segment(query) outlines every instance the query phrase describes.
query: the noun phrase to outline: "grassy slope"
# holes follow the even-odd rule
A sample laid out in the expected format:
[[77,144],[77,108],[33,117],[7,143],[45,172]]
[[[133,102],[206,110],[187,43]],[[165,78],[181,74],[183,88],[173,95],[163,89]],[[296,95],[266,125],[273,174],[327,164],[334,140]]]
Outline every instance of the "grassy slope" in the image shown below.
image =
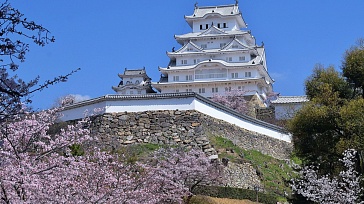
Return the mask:
[[[281,200],[283,201],[285,200],[282,196],[284,191],[290,194],[291,190],[286,183],[286,181],[290,180],[294,174],[293,170],[283,161],[274,158],[263,154],[257,151],[253,150],[245,150],[235,145],[229,140],[219,136],[212,136],[208,138],[215,149],[220,150],[226,150],[219,153],[219,158],[228,158],[232,162],[247,162],[253,165],[261,174],[261,180],[267,193],[272,193],[277,195],[277,197],[282,197]],[[152,152],[162,147],[168,147],[164,145],[148,144],[139,144],[137,145],[132,145],[126,146],[116,151],[117,153],[124,154],[128,158],[128,162],[134,162],[138,160],[143,160],[143,158]]]
[[260,176],[266,192],[276,194],[281,196],[286,192],[290,195],[291,190],[287,183],[295,174],[292,168],[288,166],[285,162],[263,154],[255,150],[245,150],[235,145],[229,140],[219,136],[210,136],[210,141],[216,150],[220,150],[219,154],[219,158],[228,158],[232,162],[247,162],[253,165],[255,169],[260,172],[261,176]]

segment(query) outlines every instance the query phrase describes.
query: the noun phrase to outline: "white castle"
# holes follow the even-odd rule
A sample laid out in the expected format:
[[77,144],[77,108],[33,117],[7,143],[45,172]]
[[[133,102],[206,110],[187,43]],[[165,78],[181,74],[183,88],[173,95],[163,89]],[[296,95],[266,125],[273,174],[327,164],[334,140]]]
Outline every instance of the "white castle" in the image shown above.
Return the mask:
[[191,33],[179,35],[175,35],[175,39],[182,46],[177,50],[173,50],[166,54],[171,59],[167,67],[159,67],[159,70],[162,74],[159,82],[152,82],[153,87],[162,93],[195,92],[205,97],[211,97],[215,94],[224,95],[226,91],[237,90],[242,90],[248,95],[255,95],[264,102],[268,93],[273,91],[273,80],[268,73],[264,45],[258,46],[254,37],[249,30],[246,30],[247,26],[238,7],[238,0],[235,5],[230,5],[199,7],[195,4],[194,14],[185,17],[186,21],[192,29]]
[[[177,42],[181,44],[181,48],[166,53],[170,60],[168,67],[158,67],[162,75],[159,82],[152,82],[146,73],[145,68],[139,69],[125,69],[123,73],[118,75],[121,80],[118,85],[112,87],[116,94],[110,94],[66,106],[62,112],[65,121],[78,119],[84,117],[85,110],[103,110],[98,114],[130,112],[193,110],[248,130],[290,143],[291,139],[289,134],[280,127],[270,124],[249,116],[241,114],[209,99],[215,94],[223,95],[227,92],[233,90],[240,90],[245,91],[246,95],[256,97],[260,102],[264,102],[268,93],[273,92],[273,81],[267,70],[264,45],[258,46],[254,38],[249,30],[244,30],[247,26],[240,12],[237,1],[234,5],[199,7],[195,5],[194,14],[185,17],[193,32],[181,35],[175,35]],[[281,97],[281,101],[279,97],[271,104],[278,110],[281,118],[285,118],[286,109],[293,114],[307,99],[303,97]],[[161,93],[155,93],[153,89],[157,89]],[[268,104],[259,103],[263,106]]]

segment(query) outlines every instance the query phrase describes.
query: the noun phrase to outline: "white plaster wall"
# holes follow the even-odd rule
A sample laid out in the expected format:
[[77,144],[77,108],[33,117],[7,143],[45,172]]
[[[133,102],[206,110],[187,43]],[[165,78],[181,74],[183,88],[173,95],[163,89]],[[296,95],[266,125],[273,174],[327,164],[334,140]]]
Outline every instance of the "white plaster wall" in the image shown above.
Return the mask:
[[[131,78],[129,77],[125,77],[124,79],[123,77],[123,81],[124,85],[126,85],[128,81],[129,82],[132,84],[140,84],[142,81],[143,83],[143,77],[135,77]],[[138,80],[139,83],[137,83]]]
[[[217,94],[221,95],[225,95],[225,88],[228,88],[229,91],[231,86],[231,90],[238,89],[239,86],[241,86],[241,90],[246,91],[247,96],[248,95],[252,95],[257,93],[257,91],[260,95],[265,93],[260,93],[258,87],[254,82],[250,83],[247,83],[243,81],[226,81],[226,83],[211,82],[211,83],[196,84],[190,85],[192,84],[174,83],[168,84],[167,88],[163,87],[162,88],[162,93],[176,93],[176,89],[179,92],[187,92],[186,89],[192,89],[192,92],[195,92],[205,97],[212,97],[215,93],[212,92],[212,87],[218,87],[218,92]],[[205,93],[199,93],[199,88],[205,88]]]
[[273,104],[273,105],[275,108],[275,118],[279,120],[285,119],[289,119],[293,117],[298,110],[302,108],[302,104],[300,103],[296,103],[294,104]]
[[85,117],[85,112],[86,110],[89,114],[88,115],[92,114],[95,109],[101,109],[102,111],[97,113],[103,114],[101,113],[105,113],[106,102],[99,102],[99,103],[83,106],[67,110],[62,111],[63,117],[61,117],[61,120],[65,121],[79,119]]
[[[210,27],[212,23],[217,27],[218,23],[222,24],[221,25],[220,29],[227,30],[237,29],[236,28],[236,20],[232,18],[221,18],[220,15],[216,15],[216,17],[212,17],[212,15],[210,15],[207,19],[203,19],[196,21],[193,22],[193,32],[203,32],[207,29],[205,29],[205,24],[208,24],[208,27]],[[227,23],[227,28],[223,28],[223,23]],[[202,30],[200,30],[200,25],[202,24],[204,29]]]
[[260,126],[251,122],[242,120],[237,117],[227,113],[220,111],[219,111],[212,107],[198,100],[195,100],[194,105],[195,103],[195,110],[196,110],[212,117],[223,120],[232,124],[234,124],[242,128],[262,134],[278,139],[288,142],[291,142],[290,135],[279,132],[274,130],[268,129],[266,127]]
[[[237,62],[241,63],[243,62],[247,62],[251,60],[250,54],[248,53],[238,53],[233,52],[229,53],[221,53],[209,54],[194,56],[191,55],[187,56],[177,56],[176,59],[176,66],[181,66],[198,64],[198,62],[207,61],[210,59],[226,61],[227,62]],[[241,61],[238,58],[242,56],[246,57],[245,58],[245,60]],[[187,60],[187,64],[182,64],[182,60]],[[232,61],[228,61],[228,57],[229,58],[231,57]],[[196,60],[196,64],[195,62],[194,60]]]
[[168,93],[174,93],[175,87],[175,86],[170,84],[166,87],[162,87],[161,90],[161,94]]
[[121,112],[126,112],[124,111],[131,112],[151,111],[158,110],[189,110],[193,109],[193,99],[192,97],[190,98],[179,98],[163,99],[141,100],[143,99],[135,100],[129,100],[111,101],[107,101],[106,106],[106,113]]
[[[261,76],[257,70],[256,68],[251,68],[239,67],[241,68],[229,69],[228,72],[228,79],[234,79],[236,78],[232,78],[232,73],[238,73],[238,77],[239,79],[256,78],[261,78]],[[251,77],[245,77],[245,72],[251,72]]]
[[[122,91],[123,92],[118,92],[118,94],[125,95],[140,95],[146,94],[146,90],[142,89],[143,90],[136,89],[132,89],[128,88]],[[138,91],[141,91],[141,93],[139,94]]]
[[100,102],[95,104],[80,107],[69,110],[62,111],[64,116],[60,119],[64,121],[78,119],[84,117],[84,112],[87,110],[91,112],[96,108],[102,108],[103,110],[101,113],[126,112],[124,111],[131,112],[151,111],[158,110],[194,110],[193,103],[193,98],[191,97],[189,98],[158,99],[146,100],[124,100]]
[[[221,80],[222,79],[229,79],[227,80],[234,79],[231,74],[234,73],[238,73],[238,79],[257,78],[261,78],[262,76],[254,66],[254,68],[240,67],[231,68],[227,69],[219,66],[212,66],[214,67],[199,68],[195,70],[183,70],[169,73],[168,76],[168,81],[171,82],[175,82],[174,80],[174,76],[179,76],[179,82],[186,82],[186,74],[187,75],[192,75],[192,80],[193,81],[216,81],[217,79]],[[217,70],[222,73],[226,73],[226,77],[220,78],[196,78],[195,76],[196,70],[211,70],[211,73],[213,73],[213,70]],[[251,72],[251,77],[245,77],[245,72]],[[187,81],[191,81],[191,80],[187,80]]]

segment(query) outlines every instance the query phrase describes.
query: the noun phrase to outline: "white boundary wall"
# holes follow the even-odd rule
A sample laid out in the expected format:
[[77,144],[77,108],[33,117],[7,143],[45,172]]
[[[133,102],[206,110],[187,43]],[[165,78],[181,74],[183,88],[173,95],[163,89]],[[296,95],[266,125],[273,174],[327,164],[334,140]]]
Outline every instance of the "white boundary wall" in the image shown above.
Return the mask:
[[283,140],[290,143],[291,142],[290,135],[286,133],[282,133],[282,132],[265,127],[247,120],[243,120],[240,118],[226,112],[217,110],[213,107],[198,100],[195,100],[195,110],[215,118],[220,119],[227,122],[238,126],[247,130],[253,131],[262,134],[281,140]]
[[154,100],[146,99],[147,100],[140,99],[118,100],[97,100],[102,98],[94,99],[95,103],[87,104],[87,100],[84,105],[75,104],[76,107],[70,106],[66,108],[63,112],[63,116],[61,119],[64,121],[79,119],[83,117],[85,112],[93,113],[95,109],[99,109],[103,110],[99,114],[105,113],[122,112],[139,112],[146,111],[169,110],[194,110],[194,97],[189,97],[187,98],[170,98],[152,99]]
[[62,114],[64,115],[61,119],[65,121],[77,119],[84,117],[84,113],[87,109],[91,114],[96,107],[103,110],[98,113],[129,112],[156,111],[159,110],[195,110],[210,116],[238,126],[247,130],[259,133],[274,138],[291,143],[290,135],[278,127],[250,117],[242,115],[232,110],[222,106],[194,93],[180,93],[178,94],[162,94],[138,96],[130,96],[108,95],[82,102],[66,107]]

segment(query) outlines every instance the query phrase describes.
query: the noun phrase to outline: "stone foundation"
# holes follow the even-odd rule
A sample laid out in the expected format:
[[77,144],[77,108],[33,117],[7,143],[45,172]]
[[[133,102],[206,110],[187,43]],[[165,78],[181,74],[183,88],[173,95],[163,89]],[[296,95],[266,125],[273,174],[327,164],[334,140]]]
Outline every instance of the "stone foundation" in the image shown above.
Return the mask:
[[287,159],[291,151],[292,147],[291,143],[276,139],[240,128],[236,126],[218,119],[213,118],[194,110],[181,111],[177,110],[171,111],[149,111],[133,113],[129,112],[115,113],[108,113],[94,117],[91,127],[92,134],[99,134],[99,144],[106,149],[116,149],[123,145],[139,143],[149,143],[165,145],[184,145],[188,147],[199,147],[208,155],[215,155],[216,151],[210,143],[208,137],[210,135],[216,135],[227,138],[232,141],[237,145],[245,149],[254,149],[279,159]]

